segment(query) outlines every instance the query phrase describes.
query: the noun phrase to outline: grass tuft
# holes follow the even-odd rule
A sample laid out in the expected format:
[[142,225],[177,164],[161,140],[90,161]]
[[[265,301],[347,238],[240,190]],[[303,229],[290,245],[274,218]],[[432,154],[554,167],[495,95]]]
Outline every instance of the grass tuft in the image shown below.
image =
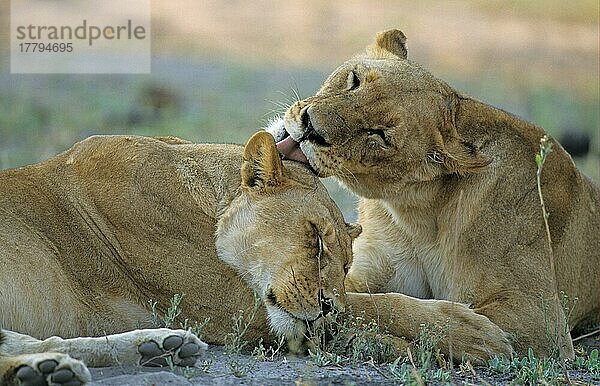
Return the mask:
[[334,312],[327,316],[325,321],[316,328],[309,331],[309,339],[313,344],[313,348],[309,350],[309,355],[315,364],[322,366],[347,364],[356,365],[367,362],[376,363],[388,363],[394,360],[398,353],[393,342],[393,337],[381,329],[375,321],[359,317],[347,315],[342,316]]
[[246,312],[243,310],[239,310],[237,314],[232,317],[233,325],[233,331],[229,333],[225,336],[225,349],[228,354],[240,354],[247,347],[248,343],[246,336],[248,329],[255,319],[256,315],[262,304],[260,297],[254,292],[254,304],[247,316],[245,316]]
[[150,304],[152,324],[157,328],[180,328],[188,331],[188,329],[200,339],[202,339],[202,332],[204,328],[211,319],[207,318],[203,322],[191,321],[187,318],[176,327],[175,326],[175,321],[182,314],[181,302],[185,294],[174,294],[170,300],[170,304],[165,313],[161,315],[158,310],[159,306],[157,302],[151,299],[147,302]]

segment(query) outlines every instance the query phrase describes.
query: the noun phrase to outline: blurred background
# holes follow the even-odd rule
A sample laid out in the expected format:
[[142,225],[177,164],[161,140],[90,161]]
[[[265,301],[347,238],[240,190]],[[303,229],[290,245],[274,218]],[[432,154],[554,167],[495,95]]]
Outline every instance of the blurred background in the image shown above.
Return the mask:
[[[297,98],[311,95],[330,72],[345,60],[371,43],[377,31],[400,27],[408,37],[409,56],[455,87],[477,98],[516,114],[543,127],[557,139],[574,140],[576,145],[588,138],[591,146],[586,156],[576,158],[577,164],[593,179],[600,182],[599,41],[599,2],[595,0],[500,0],[404,1],[316,0],[290,1],[192,0],[152,1],[152,72],[146,75],[10,75],[8,51],[9,1],[0,0],[0,169],[16,167],[46,159],[92,134],[174,135],[197,142],[221,142],[244,143],[250,135]],[[354,220],[354,198],[330,182],[326,183],[349,220]]]

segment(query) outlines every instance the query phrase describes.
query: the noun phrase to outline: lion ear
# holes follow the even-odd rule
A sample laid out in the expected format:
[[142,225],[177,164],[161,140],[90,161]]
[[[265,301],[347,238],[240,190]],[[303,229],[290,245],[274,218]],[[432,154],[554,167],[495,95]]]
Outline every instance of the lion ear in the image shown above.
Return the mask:
[[368,53],[376,58],[396,57],[402,59],[407,59],[406,37],[403,32],[397,29],[393,29],[391,30],[384,31],[377,34],[375,43],[367,49]]
[[280,185],[284,180],[284,168],[273,138],[270,134],[265,131],[259,131],[251,137],[245,146],[241,171],[241,186],[243,188],[255,191],[260,191],[268,187],[274,187]]
[[474,173],[482,171],[491,163],[491,159],[480,152],[477,147],[470,143],[457,138],[453,138],[445,143],[445,149],[442,151],[443,159],[442,163],[448,172],[461,174]]
[[362,232],[362,227],[359,223],[349,224],[347,222],[346,227],[347,231],[352,240],[358,237]]

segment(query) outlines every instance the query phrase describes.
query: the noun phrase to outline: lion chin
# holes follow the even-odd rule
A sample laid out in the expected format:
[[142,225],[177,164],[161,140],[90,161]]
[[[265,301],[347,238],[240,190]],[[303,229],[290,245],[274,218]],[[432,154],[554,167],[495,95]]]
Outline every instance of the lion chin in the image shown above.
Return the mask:
[[296,342],[295,347],[305,339],[306,329],[306,321],[293,317],[291,314],[277,306],[267,305],[266,307],[269,323],[272,331],[278,336],[284,336],[288,342]]

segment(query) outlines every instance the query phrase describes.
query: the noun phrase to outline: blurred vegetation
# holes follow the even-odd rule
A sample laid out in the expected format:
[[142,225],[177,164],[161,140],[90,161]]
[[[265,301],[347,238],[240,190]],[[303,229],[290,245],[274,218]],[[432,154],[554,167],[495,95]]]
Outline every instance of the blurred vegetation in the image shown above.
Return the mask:
[[[124,133],[146,135],[177,135],[191,140],[203,142],[227,142],[242,143],[274,113],[282,111],[281,103],[291,103],[292,86],[304,95],[309,95],[322,79],[322,75],[308,71],[295,71],[252,68],[225,62],[189,62],[155,59],[151,75],[0,75],[0,167],[5,168],[18,166],[44,159],[90,135]],[[300,87],[290,82],[295,78],[304,80]]]
[[580,0],[575,3],[562,0],[476,0],[475,4],[484,11],[497,15],[499,13],[515,11],[522,15],[573,23],[579,23],[588,21],[592,21],[597,18],[598,4],[598,0]]

